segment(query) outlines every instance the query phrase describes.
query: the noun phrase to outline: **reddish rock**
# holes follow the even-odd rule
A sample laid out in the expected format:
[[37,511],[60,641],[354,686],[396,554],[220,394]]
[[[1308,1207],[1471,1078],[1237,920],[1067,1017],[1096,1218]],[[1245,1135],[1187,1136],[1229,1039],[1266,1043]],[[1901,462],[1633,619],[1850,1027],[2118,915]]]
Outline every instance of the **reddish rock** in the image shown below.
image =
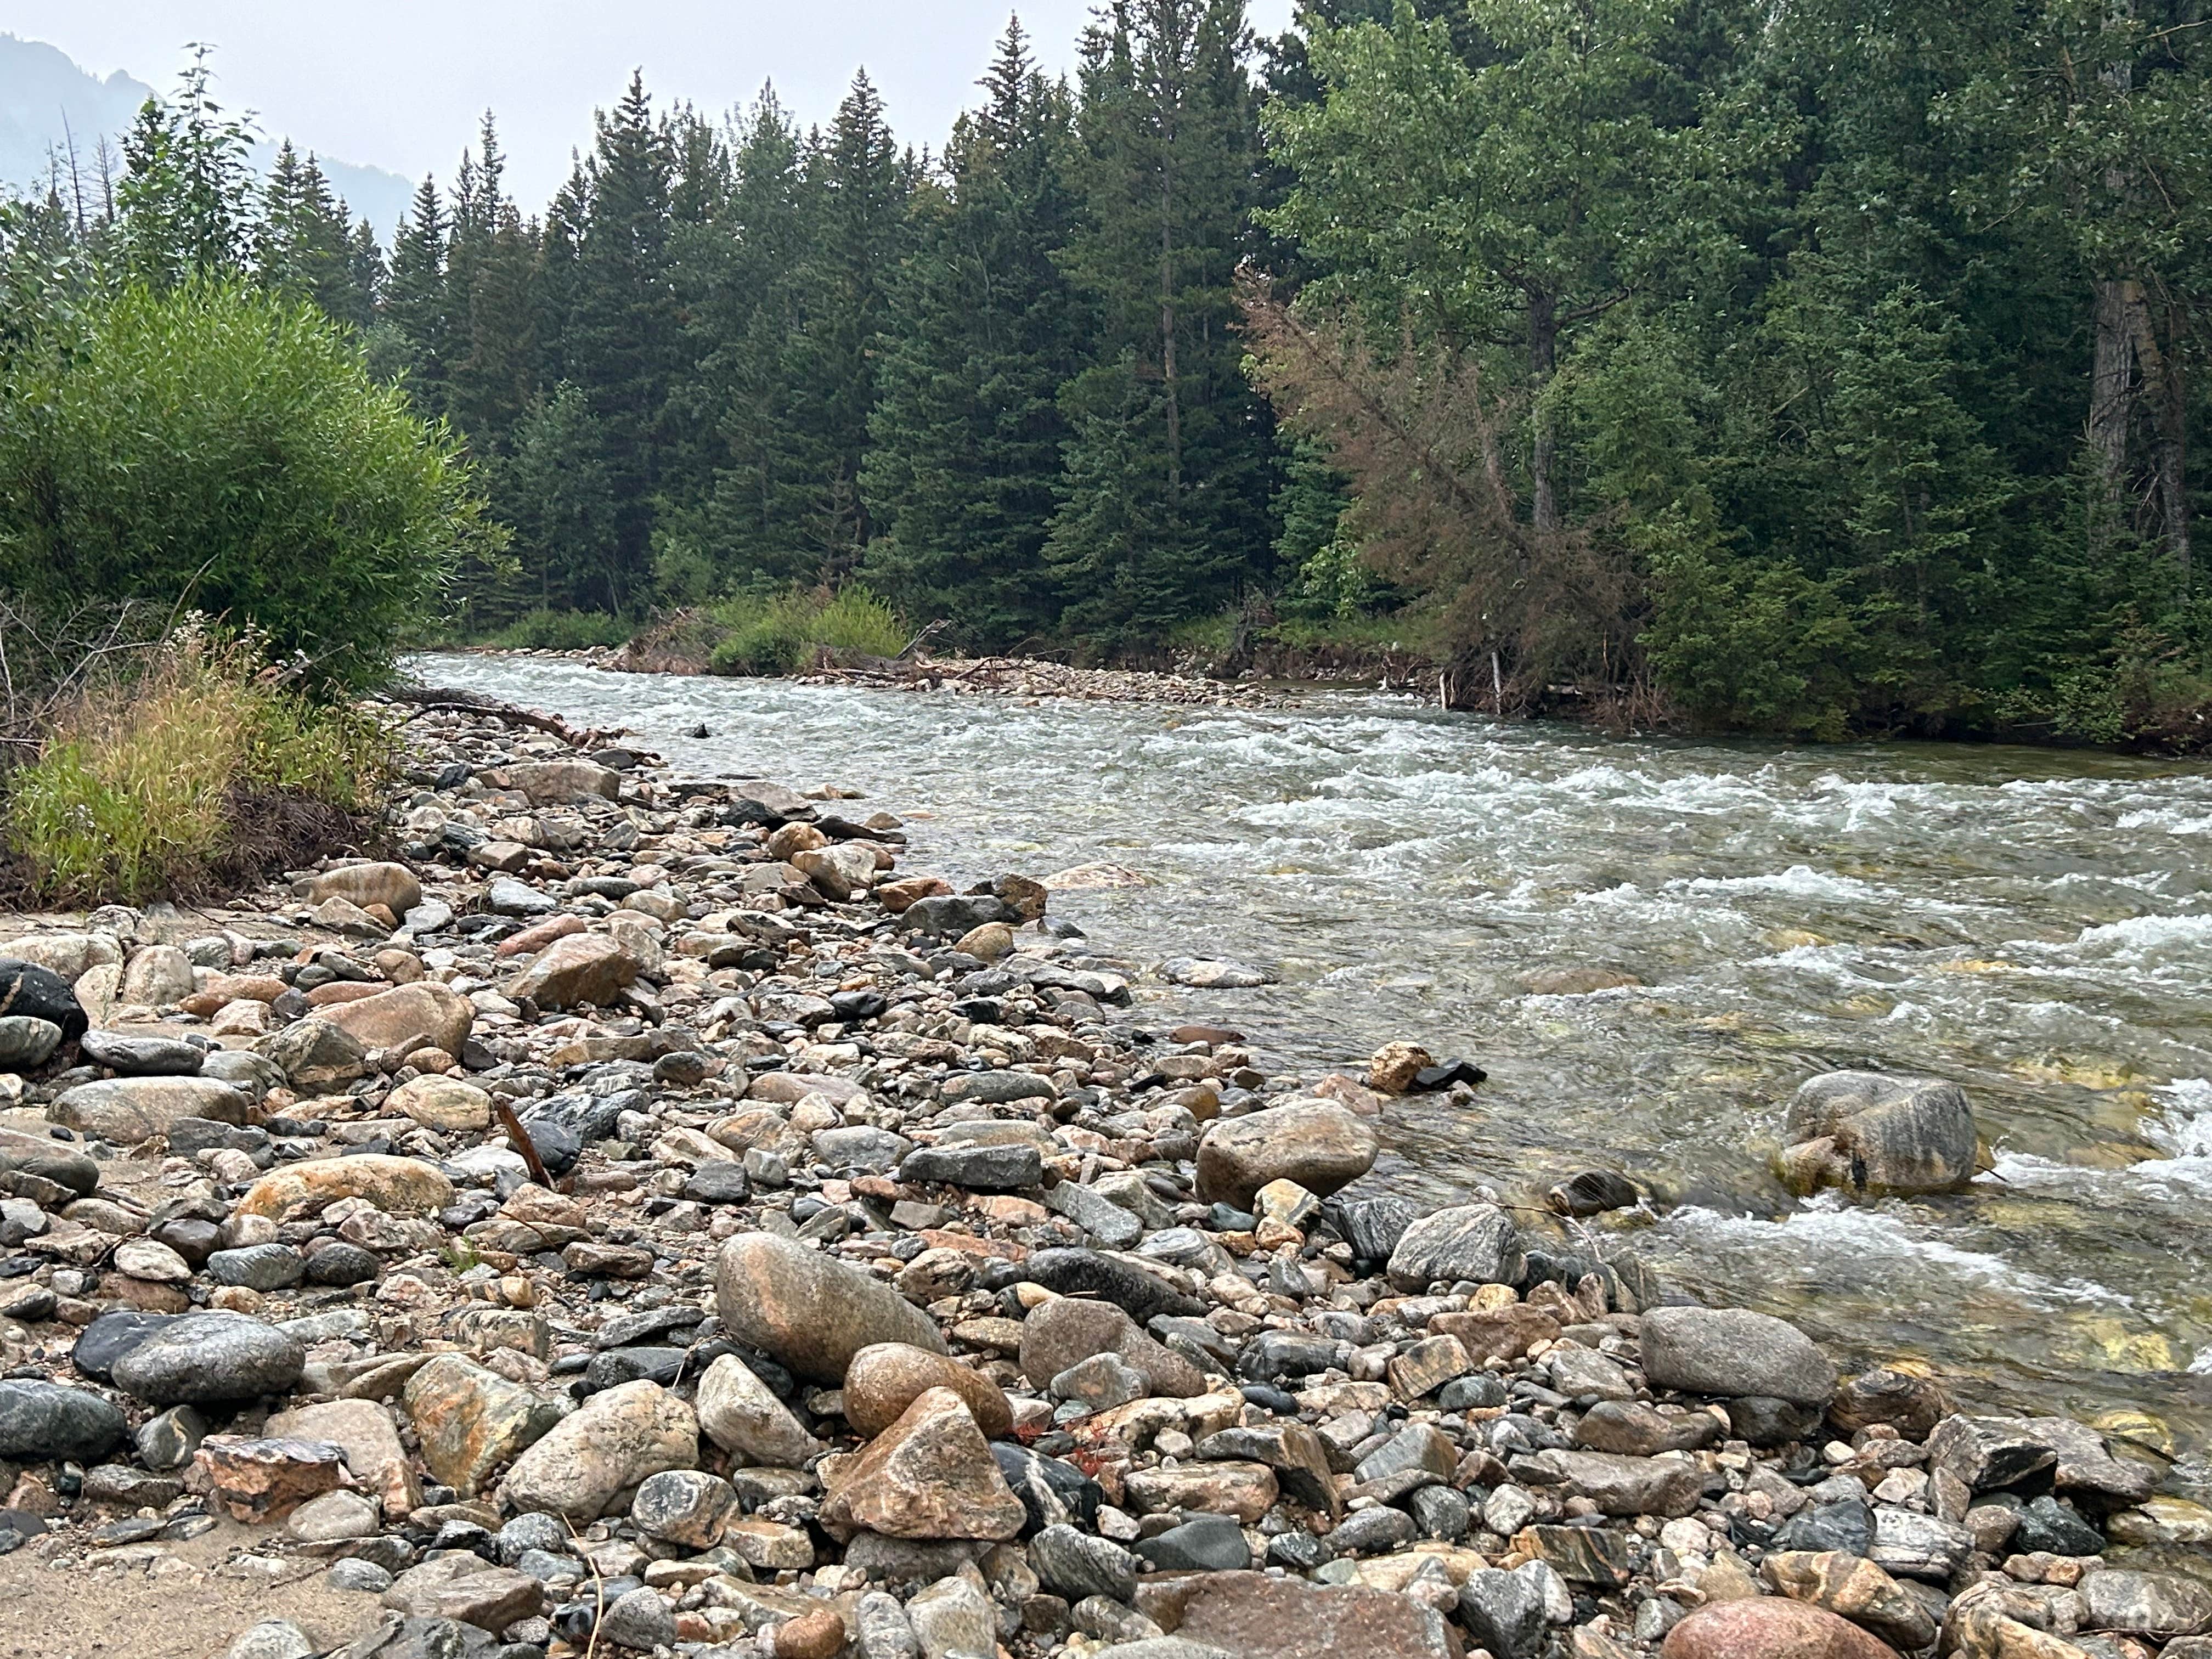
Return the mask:
[[1670,1632],[1662,1649],[1662,1659],[1900,1659],[1894,1649],[1838,1615],[1794,1600],[1757,1596],[1707,1607],[1688,1615]]
[[286,1437],[252,1439],[232,1436],[210,1436],[198,1448],[187,1479],[188,1486],[210,1497],[234,1518],[252,1523],[282,1519],[301,1503],[348,1484],[343,1450],[334,1443]]

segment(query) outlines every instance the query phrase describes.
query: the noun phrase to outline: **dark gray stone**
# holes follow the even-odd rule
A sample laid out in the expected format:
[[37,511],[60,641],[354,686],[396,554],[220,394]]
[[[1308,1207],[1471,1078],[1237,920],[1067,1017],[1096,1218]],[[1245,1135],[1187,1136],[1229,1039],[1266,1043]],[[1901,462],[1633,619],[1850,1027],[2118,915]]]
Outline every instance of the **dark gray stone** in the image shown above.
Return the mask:
[[1103,1489],[1073,1465],[1006,1442],[992,1442],[990,1450],[1010,1488],[1023,1503],[1027,1516],[1024,1530],[1024,1537],[1055,1525],[1091,1526],[1103,1498]]
[[81,1373],[104,1382],[113,1382],[112,1368],[126,1354],[155,1333],[179,1322],[180,1316],[119,1310],[100,1315],[86,1327],[71,1350],[71,1363]]
[[206,1261],[206,1273],[218,1284],[247,1287],[261,1291],[274,1291],[298,1285],[306,1275],[307,1265],[296,1249],[281,1243],[272,1243],[214,1252]]
[[296,1339],[258,1319],[233,1312],[210,1312],[179,1317],[144,1338],[113,1364],[113,1382],[135,1397],[157,1406],[231,1401],[292,1391],[299,1381],[305,1362],[305,1349]]
[[150,1470],[168,1471],[180,1468],[188,1463],[210,1430],[207,1422],[193,1407],[175,1406],[149,1419],[136,1432],[133,1442],[140,1461]]
[[1840,1502],[1808,1508],[1790,1519],[1776,1535],[1773,1548],[1778,1551],[1838,1551],[1863,1557],[1872,1549],[1874,1537],[1874,1520],[1871,1510],[1863,1502],[1848,1498]]
[[307,1260],[306,1278],[319,1285],[343,1287],[374,1281],[381,1271],[380,1260],[373,1252],[358,1246],[342,1242],[325,1245]]
[[1142,1237],[1142,1223],[1133,1212],[1115,1204],[1091,1188],[1073,1181],[1063,1181],[1045,1193],[1046,1207],[1075,1223],[1105,1249],[1125,1249],[1133,1246]]
[[2011,1549],[2017,1553],[2032,1553],[2039,1551],[2068,1557],[2101,1555],[2106,1545],[2103,1534],[2072,1508],[2047,1495],[2033,1498],[2021,1509]]
[[1835,1368],[1804,1334],[1781,1320],[1746,1310],[1664,1305],[1643,1315],[1640,1336],[1644,1371],[1654,1388],[1731,1399],[1762,1395],[1823,1409],[1834,1396],[1838,1380]]
[[1140,1325],[1163,1315],[1202,1317],[1209,1310],[1206,1304],[1171,1288],[1164,1281],[1144,1270],[1094,1251],[1078,1249],[1053,1249],[1036,1252],[1023,1262],[1005,1264],[1003,1283],[1027,1279],[1064,1296],[1087,1295],[1116,1304]]
[[1231,1516],[1201,1515],[1137,1545],[1134,1553],[1162,1571],[1246,1571],[1252,1566],[1249,1543],[1239,1523]]
[[1455,1543],[1464,1538],[1471,1522],[1471,1506],[1464,1494],[1449,1486],[1428,1486],[1413,1492],[1406,1503],[1424,1537]]
[[50,969],[12,957],[0,957],[0,1017],[25,1017],[46,1020],[60,1028],[64,1041],[82,1036],[88,1028],[88,1018],[67,981]]
[[1357,1257],[1370,1262],[1387,1262],[1405,1235],[1419,1217],[1417,1208],[1402,1198],[1387,1197],[1350,1201],[1343,1206],[1345,1236]]
[[1543,1592],[1532,1576],[1483,1567],[1471,1573],[1462,1587],[1459,1600],[1460,1617],[1476,1643],[1488,1650],[1497,1659],[1537,1659],[1543,1650],[1547,1636]]
[[1046,1587],[1073,1602],[1097,1594],[1125,1603],[1133,1598],[1138,1569],[1136,1557],[1115,1543],[1065,1525],[1056,1525],[1042,1529],[1025,1547],[1030,1564]]
[[1415,1223],[1401,1237],[1389,1261],[1387,1273],[1393,1286],[1416,1294],[1434,1282],[1519,1283],[1527,1263],[1516,1224],[1507,1212],[1495,1205],[1477,1204],[1443,1210]]
[[149,1036],[129,1036],[106,1030],[88,1029],[80,1040],[80,1053],[84,1060],[129,1076],[188,1076],[200,1073],[207,1051],[192,1043],[179,1039]]
[[750,1187],[742,1164],[734,1160],[711,1160],[701,1164],[686,1181],[683,1196],[692,1202],[714,1205],[744,1203],[750,1197]]
[[47,1381],[0,1381],[0,1457],[25,1461],[60,1459],[87,1462],[100,1456],[124,1437],[127,1423],[122,1412],[103,1396],[87,1389]]

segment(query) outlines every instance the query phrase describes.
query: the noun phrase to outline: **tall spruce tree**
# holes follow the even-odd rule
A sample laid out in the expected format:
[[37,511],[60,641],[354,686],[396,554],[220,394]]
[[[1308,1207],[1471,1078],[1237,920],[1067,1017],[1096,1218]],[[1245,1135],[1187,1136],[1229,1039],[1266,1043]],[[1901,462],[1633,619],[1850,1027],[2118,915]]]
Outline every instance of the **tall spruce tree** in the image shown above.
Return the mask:
[[1273,538],[1269,504],[1275,453],[1269,412],[1242,374],[1242,346],[1234,331],[1233,272],[1253,242],[1249,216],[1259,190],[1256,116],[1244,62],[1249,44],[1242,0],[1114,0],[1084,40],[1080,116],[1087,217],[1065,254],[1071,274],[1099,308],[1093,364],[1068,386],[1064,404],[1073,428],[1060,505],[1046,552],[1071,595],[1066,623],[1116,644],[1153,639],[1172,622],[1219,608],[1266,568]]
[[983,85],[984,107],[960,120],[945,155],[944,188],[929,192],[917,228],[918,245],[892,295],[890,331],[884,347],[862,491],[884,534],[869,549],[869,579],[916,616],[950,620],[963,641],[1000,647],[1048,630],[1057,620],[1057,592],[1041,556],[1057,501],[1067,428],[1058,393],[1080,366],[1087,308],[1055,259],[1074,232],[1080,204],[1069,174],[1075,159],[1071,94],[1037,70],[1018,20],[1010,24]]
[[372,360],[386,375],[404,374],[416,406],[426,414],[441,415],[446,411],[453,344],[453,320],[446,272],[447,242],[450,222],[434,178],[427,176],[416,189],[410,212],[396,234],[381,316],[380,341]]
[[253,234],[254,274],[259,283],[274,290],[314,304],[331,319],[364,328],[373,317],[374,289],[363,284],[360,258],[344,202],[335,195],[313,155],[302,156],[288,139],[281,144],[262,186],[260,214]]

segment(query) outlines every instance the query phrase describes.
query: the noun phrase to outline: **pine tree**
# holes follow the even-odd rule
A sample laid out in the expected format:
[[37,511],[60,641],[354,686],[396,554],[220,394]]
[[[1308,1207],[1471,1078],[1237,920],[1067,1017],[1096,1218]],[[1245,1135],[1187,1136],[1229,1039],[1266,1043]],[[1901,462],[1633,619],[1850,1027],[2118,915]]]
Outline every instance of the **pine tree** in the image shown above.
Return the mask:
[[449,240],[447,282],[457,330],[449,403],[454,420],[480,458],[506,451],[537,387],[536,295],[538,251],[514,204],[502,191],[504,163],[491,114],[485,112],[474,158],[465,157]]
[[1241,346],[1233,331],[1233,274],[1253,235],[1249,217],[1256,198],[1257,131],[1243,58],[1249,46],[1242,0],[1114,0],[1084,40],[1079,133],[1085,148],[1087,221],[1066,252],[1067,267],[1099,307],[1101,321],[1093,364],[1069,387],[1065,402],[1073,427],[1062,503],[1046,553],[1071,591],[1067,625],[1118,641],[1152,638],[1170,622],[1221,607],[1263,570],[1273,538],[1269,501],[1275,459],[1272,422],[1241,373]]
[[647,598],[654,495],[659,481],[661,416],[677,356],[677,322],[669,259],[669,205],[672,172],[665,131],[654,120],[641,76],[635,75],[614,111],[596,117],[598,134],[588,169],[589,205],[577,250],[574,289],[561,343],[563,375],[580,391],[593,417],[613,507],[614,554],[600,561],[580,592],[592,607],[625,613]]
[[696,368],[674,396],[671,425],[684,507],[664,525],[659,566],[664,590],[674,597],[696,599],[726,586],[786,580],[807,572],[805,524],[814,503],[815,447],[801,423],[799,373],[808,285],[804,275],[817,186],[806,173],[805,141],[769,86],[734,127],[728,150],[730,182],[714,218],[704,226],[679,226],[675,239],[678,295],[687,319],[684,356]]
[[918,617],[950,618],[965,642],[1003,647],[1051,628],[1057,600],[1041,553],[1056,504],[1067,424],[1057,404],[1060,388],[1079,368],[1084,307],[1054,258],[1072,235],[1079,206],[1067,173],[1074,159],[1070,95],[1037,71],[1018,21],[1011,23],[985,80],[985,106],[960,120],[945,155],[945,188],[933,192],[917,229],[919,245],[895,291],[862,491],[885,533],[868,551],[869,580]]
[[404,374],[416,407],[428,414],[442,414],[446,408],[453,340],[451,303],[445,278],[446,243],[450,222],[433,178],[427,176],[417,188],[410,213],[395,238],[382,316],[386,339],[374,359],[385,374]]
[[313,303],[332,319],[365,327],[371,313],[374,290],[363,285],[345,204],[334,194],[313,155],[301,157],[288,139],[280,147],[263,186],[261,214],[252,239],[255,279],[273,290]]

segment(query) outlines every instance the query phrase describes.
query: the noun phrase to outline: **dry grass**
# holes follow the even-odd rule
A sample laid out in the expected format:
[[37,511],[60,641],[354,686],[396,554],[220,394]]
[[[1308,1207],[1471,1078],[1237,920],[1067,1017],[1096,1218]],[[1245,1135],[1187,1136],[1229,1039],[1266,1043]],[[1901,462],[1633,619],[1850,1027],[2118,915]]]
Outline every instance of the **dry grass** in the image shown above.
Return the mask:
[[222,641],[191,629],[175,635],[133,675],[85,690],[57,714],[39,757],[7,779],[5,833],[21,888],[47,902],[92,902],[197,894],[253,873],[307,837],[360,839],[356,814],[371,800],[389,762],[390,744],[380,727],[350,707],[318,704],[283,687],[249,641]]

